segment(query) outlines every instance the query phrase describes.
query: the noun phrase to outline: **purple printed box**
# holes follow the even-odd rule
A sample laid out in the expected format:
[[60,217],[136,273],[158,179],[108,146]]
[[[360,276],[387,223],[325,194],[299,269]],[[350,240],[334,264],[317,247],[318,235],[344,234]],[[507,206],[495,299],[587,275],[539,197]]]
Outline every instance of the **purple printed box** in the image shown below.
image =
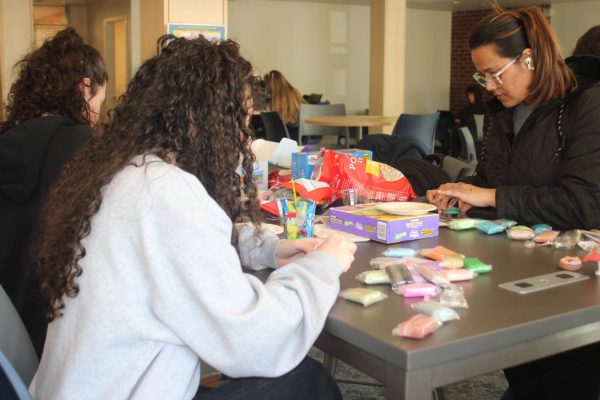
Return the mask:
[[435,213],[413,216],[403,216],[388,214],[379,210],[375,206],[376,202],[371,204],[361,204],[353,206],[347,206],[330,208],[330,226],[333,228],[366,237],[370,239],[386,243],[395,243],[438,236],[439,226],[439,215]]

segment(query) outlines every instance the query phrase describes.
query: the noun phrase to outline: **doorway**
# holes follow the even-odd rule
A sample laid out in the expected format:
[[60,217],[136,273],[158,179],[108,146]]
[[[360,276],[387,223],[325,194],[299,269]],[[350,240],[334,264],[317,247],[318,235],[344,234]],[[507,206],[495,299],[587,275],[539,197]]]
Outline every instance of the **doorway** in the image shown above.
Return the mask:
[[104,20],[104,57],[109,78],[106,90],[106,99],[104,107],[103,115],[106,115],[106,111],[114,108],[117,104],[119,98],[126,90],[128,79],[127,57],[128,51],[127,29],[126,16],[111,18]]

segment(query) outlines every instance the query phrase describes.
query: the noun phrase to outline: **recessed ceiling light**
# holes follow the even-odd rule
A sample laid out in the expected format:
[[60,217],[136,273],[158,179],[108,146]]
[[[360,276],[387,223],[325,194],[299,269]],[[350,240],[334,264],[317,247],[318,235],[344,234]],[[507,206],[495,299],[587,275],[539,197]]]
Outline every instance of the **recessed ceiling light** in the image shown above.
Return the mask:
[[451,2],[454,4],[461,4],[461,1],[459,0],[455,0]]

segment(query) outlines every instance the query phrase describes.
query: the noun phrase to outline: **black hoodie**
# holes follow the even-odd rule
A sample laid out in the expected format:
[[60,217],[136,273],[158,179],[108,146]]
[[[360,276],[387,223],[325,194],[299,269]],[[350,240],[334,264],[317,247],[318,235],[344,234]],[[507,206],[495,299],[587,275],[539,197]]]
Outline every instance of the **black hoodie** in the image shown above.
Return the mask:
[[91,127],[86,125],[74,125],[69,119],[58,116],[31,119],[1,134],[0,135],[0,283],[16,307],[31,337],[39,356],[43,347],[47,325],[40,296],[32,274],[26,267],[33,233],[41,204],[50,186],[57,177],[60,169],[64,163],[70,159],[75,151],[93,131]]

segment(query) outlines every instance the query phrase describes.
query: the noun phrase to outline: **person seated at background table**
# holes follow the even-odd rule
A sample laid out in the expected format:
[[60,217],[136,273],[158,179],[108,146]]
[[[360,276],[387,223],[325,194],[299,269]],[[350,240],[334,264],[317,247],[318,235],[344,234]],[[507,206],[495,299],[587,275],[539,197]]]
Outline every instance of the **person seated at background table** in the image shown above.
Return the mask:
[[584,35],[579,38],[571,56],[565,60],[569,66],[575,73],[578,79],[580,85],[586,85],[594,82],[600,80],[600,25],[596,25],[588,30]]
[[[323,327],[327,315],[339,292],[339,275],[350,267],[357,246],[335,235],[325,239],[279,240],[271,233],[253,228],[261,226],[255,185],[249,180],[242,189],[236,168],[241,161],[246,176],[251,176],[254,158],[249,145],[253,135],[247,125],[251,112],[251,64],[240,56],[238,43],[228,40],[214,44],[201,37],[193,40],[173,39],[162,52],[142,65],[107,123],[102,126],[102,137],[87,142],[63,171],[44,208],[37,258],[50,319],[45,350],[31,388],[35,399],[73,398],[256,399],[342,399],[338,386],[322,365],[306,356]],[[197,394],[202,363],[206,363],[235,379],[212,391]],[[265,283],[242,271],[242,266],[276,268]],[[241,219],[252,223],[237,231],[233,223]],[[242,203],[242,193],[250,199]]]
[[525,224],[548,223],[556,229],[591,228],[600,226],[600,140],[600,86],[596,78],[592,83],[578,85],[576,78],[563,60],[556,37],[545,17],[538,7],[513,10],[497,9],[473,30],[469,43],[473,62],[478,72],[474,76],[475,80],[495,95],[489,106],[481,156],[475,176],[464,178],[462,183],[450,183],[428,192],[428,200],[445,210],[458,200],[461,209],[468,214],[512,219]]
[[[463,183],[449,183],[427,193],[428,200],[445,210],[457,200],[461,209],[471,215],[477,215],[478,207],[492,207],[489,217],[509,218],[525,224],[548,223],[556,229],[600,227],[600,118],[600,86],[598,82],[580,85],[563,60],[557,40],[546,18],[537,6],[507,10],[496,8],[476,26],[470,36],[469,45],[473,62],[478,71],[473,78],[496,96],[490,103],[489,121],[484,138],[483,154],[477,168],[477,175],[463,179]],[[598,363],[600,356],[600,343],[581,348],[505,370],[510,387],[505,398],[526,399],[540,398],[549,399],[597,399],[599,394]]]
[[267,102],[263,105],[262,109],[266,111],[274,111],[278,112],[287,127],[291,137],[297,139],[298,135],[298,121],[300,106],[304,101],[299,91],[291,85],[281,72],[276,70],[272,70],[264,75],[264,81],[268,94],[266,98]]
[[458,126],[467,126],[467,123],[472,119],[474,114],[483,114],[487,111],[482,92],[481,88],[478,84],[468,85],[465,91],[468,104],[459,111],[454,121]]
[[17,64],[18,72],[17,77],[9,92],[6,119],[0,125],[0,243],[0,283],[15,306],[32,340],[38,356],[42,353],[47,324],[40,294],[30,268],[30,245],[34,232],[39,209],[51,183],[55,180],[61,167],[94,131],[105,96],[107,73],[102,58],[97,50],[86,44],[73,28],[67,28],[26,56]]

